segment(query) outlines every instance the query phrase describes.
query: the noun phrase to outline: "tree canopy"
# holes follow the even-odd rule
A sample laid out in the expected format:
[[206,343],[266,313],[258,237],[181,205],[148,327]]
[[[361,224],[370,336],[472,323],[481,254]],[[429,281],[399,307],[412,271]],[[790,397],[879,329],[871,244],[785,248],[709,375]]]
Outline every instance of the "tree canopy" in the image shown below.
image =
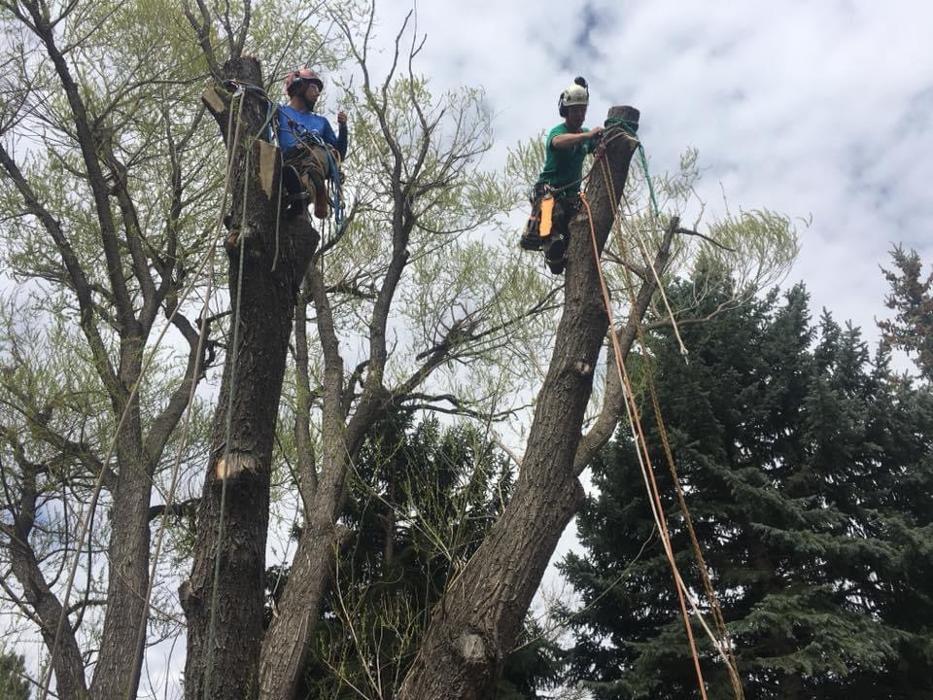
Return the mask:
[[[14,634],[40,635],[45,649],[35,681],[65,698],[134,696],[149,681],[146,662],[186,633],[186,695],[291,696],[340,586],[341,566],[372,567],[374,581],[424,533],[446,559],[435,591],[406,597],[424,634],[399,696],[424,696],[437,668],[457,669],[458,683],[442,691],[482,697],[518,645],[527,671],[551,652],[524,635],[525,613],[559,535],[578,505],[580,473],[611,434],[620,416],[622,389],[599,358],[608,332],[623,337],[626,354],[644,314],[660,329],[668,323],[656,292],[693,268],[726,271],[739,279],[731,294],[717,296],[712,315],[748,302],[765,283],[783,274],[796,252],[795,230],[785,216],[759,209],[711,223],[706,239],[675,225],[699,175],[695,153],[687,152],[679,171],[653,180],[664,214],[646,209],[646,175],[627,176],[636,141],[618,127],[587,184],[598,250],[606,249],[609,284],[620,306],[617,327],[608,328],[583,219],[578,220],[566,281],[546,277],[515,249],[509,218],[538,163],[540,145],[518,144],[501,172],[482,161],[493,142],[493,118],[479,86],[438,90],[417,65],[422,38],[408,19],[386,44],[391,62],[376,61],[375,8],[368,3],[212,3],[4,0],[0,15],[7,39],[0,51],[0,209],[6,281],[0,300],[0,543],[4,604],[16,610]],[[350,111],[352,143],[344,187],[346,226],[280,221],[277,186],[264,190],[256,167],[284,69],[311,61],[330,70],[325,97]],[[447,484],[442,469],[413,487],[407,472],[369,457],[398,413],[461,417],[481,426],[486,437],[509,433],[518,476],[493,499],[489,480],[505,471],[483,444],[481,460],[455,438],[443,443],[468,468]],[[412,513],[445,513],[445,518],[389,521],[379,499],[361,507],[359,466],[369,465],[369,489]],[[696,285],[669,312],[683,322],[707,317],[714,286]],[[266,572],[276,542],[283,561],[272,612],[264,617]],[[375,513],[394,535],[361,543]],[[356,540],[362,553],[381,542],[381,557],[355,559],[343,548]],[[533,672],[510,676],[514,693],[531,692]],[[414,557],[419,576],[432,562]]]
[[[692,354],[685,364],[670,333],[655,333],[639,359],[645,375],[653,378],[698,537],[714,579],[747,695],[756,698],[924,698],[933,690],[930,645],[933,610],[930,595],[933,471],[933,398],[928,381],[896,373],[884,345],[872,355],[857,328],[839,325],[827,311],[813,324],[804,287],[798,284],[781,297],[776,292],[699,325],[681,329]],[[570,677],[593,690],[596,698],[698,698],[669,572],[659,547],[630,438],[622,431],[593,467],[595,492],[577,520],[586,554],[568,554],[561,567],[581,597],[582,609],[568,614],[575,641],[570,651]],[[669,499],[666,506],[680,564],[700,591],[682,513],[674,499],[670,476],[662,467],[656,475]],[[724,669],[707,643],[701,647],[704,673],[713,697],[730,697]],[[661,447],[657,424],[650,425],[649,443]],[[694,282],[682,282],[671,295],[690,293]],[[901,341],[917,349],[919,336],[906,334]],[[903,299],[905,285],[897,285],[893,294],[902,303]],[[651,415],[646,389],[639,401]]]

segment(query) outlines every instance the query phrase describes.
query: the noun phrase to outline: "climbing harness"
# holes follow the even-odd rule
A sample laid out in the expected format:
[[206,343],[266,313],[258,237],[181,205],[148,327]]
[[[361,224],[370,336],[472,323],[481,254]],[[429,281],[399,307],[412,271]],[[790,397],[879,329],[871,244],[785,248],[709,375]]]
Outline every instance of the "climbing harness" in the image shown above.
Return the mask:
[[[342,175],[340,169],[340,156],[332,146],[324,141],[318,133],[310,131],[304,126],[289,118],[287,122],[298,144],[290,150],[290,155],[282,154],[286,164],[293,164],[299,159],[302,166],[309,171],[314,170],[316,175],[320,177],[321,185],[329,192],[325,192],[328,204],[334,212],[335,220],[338,229],[342,226],[344,215],[342,203]],[[294,152],[298,149],[304,151],[304,158]]]
[[[519,242],[520,247],[525,250],[539,251],[543,248],[546,252],[545,261],[553,273],[560,274],[563,270],[565,259],[564,255],[569,237],[569,222],[579,207],[579,192],[568,193],[567,190],[578,186],[587,179],[588,174],[559,186],[539,180],[534,186],[530,195],[531,213]],[[560,116],[566,116],[566,109],[571,106],[588,104],[588,92],[586,82],[583,78],[577,78],[574,85],[561,93],[559,104]],[[597,134],[592,137],[591,143],[600,143],[602,134]],[[557,224],[559,219],[559,235],[549,240]]]
[[555,200],[554,190],[549,184],[540,182],[535,185],[529,198],[531,206],[531,212],[523,235],[520,240],[520,247],[526,250],[540,250],[544,244],[546,239],[551,235],[553,224],[553,216]]

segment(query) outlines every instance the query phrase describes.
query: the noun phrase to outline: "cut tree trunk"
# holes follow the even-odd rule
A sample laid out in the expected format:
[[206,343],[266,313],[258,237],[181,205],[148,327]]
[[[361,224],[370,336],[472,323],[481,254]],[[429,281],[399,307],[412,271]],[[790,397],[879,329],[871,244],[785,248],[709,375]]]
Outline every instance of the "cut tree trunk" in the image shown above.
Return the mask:
[[[397,696],[403,700],[485,700],[495,696],[494,688],[505,657],[513,647],[526,613],[560,535],[584,499],[575,462],[585,411],[592,392],[593,371],[607,335],[608,319],[602,298],[585,207],[572,222],[566,277],[564,306],[546,379],[539,395],[516,490],[507,508],[435,608],[417,656]],[[591,208],[598,250],[604,247],[623,190],[636,141],[616,129],[607,141],[605,156],[613,186],[611,193],[598,163],[584,191]],[[612,107],[608,117],[638,123],[638,111],[629,107]]]
[[[276,218],[279,181],[277,162],[271,198],[263,190],[258,177],[259,145],[255,140],[266,120],[267,102],[247,90],[240,128],[239,145],[233,153],[231,227],[228,249],[232,319],[222,384],[214,419],[211,456],[208,461],[198,517],[198,534],[191,577],[181,587],[180,596],[188,623],[185,698],[251,698],[258,694],[258,665],[263,632],[264,577],[272,450],[297,290],[319,237],[305,217],[281,221],[276,241]],[[225,63],[225,77],[250,85],[262,85],[259,63],[251,57]],[[235,140],[235,133],[226,133],[228,110],[236,110],[236,101],[225,100],[224,110],[211,109],[229,144]]]

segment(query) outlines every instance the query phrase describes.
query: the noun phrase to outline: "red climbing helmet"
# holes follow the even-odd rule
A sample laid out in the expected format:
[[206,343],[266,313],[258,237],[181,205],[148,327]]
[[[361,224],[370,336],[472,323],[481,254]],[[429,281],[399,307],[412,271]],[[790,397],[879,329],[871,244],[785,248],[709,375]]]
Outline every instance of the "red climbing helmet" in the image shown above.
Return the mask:
[[286,76],[284,86],[287,95],[289,88],[295,80],[299,80],[316,83],[322,92],[324,85],[322,80],[318,74],[309,68],[303,68],[291,71]]

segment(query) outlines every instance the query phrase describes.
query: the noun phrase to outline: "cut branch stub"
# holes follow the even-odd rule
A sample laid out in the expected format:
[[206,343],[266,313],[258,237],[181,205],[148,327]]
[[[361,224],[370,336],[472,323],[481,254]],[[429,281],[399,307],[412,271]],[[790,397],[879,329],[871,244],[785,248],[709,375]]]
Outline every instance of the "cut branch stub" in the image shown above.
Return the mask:
[[610,108],[607,121],[613,123],[619,120],[623,121],[633,132],[637,131],[640,121],[640,111],[632,106],[624,105],[618,105]]

